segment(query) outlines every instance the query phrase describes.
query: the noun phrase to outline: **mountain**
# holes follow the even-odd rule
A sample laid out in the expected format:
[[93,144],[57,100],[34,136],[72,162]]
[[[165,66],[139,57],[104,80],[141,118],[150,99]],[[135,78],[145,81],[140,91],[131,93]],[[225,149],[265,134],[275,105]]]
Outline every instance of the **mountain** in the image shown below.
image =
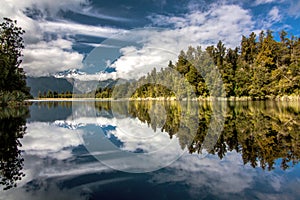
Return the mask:
[[[77,69],[69,69],[64,71],[58,72],[51,76],[43,77],[27,77],[27,84],[31,89],[30,93],[35,97],[38,97],[39,91],[43,95],[49,91],[55,91],[59,93],[70,91],[74,93],[86,93],[94,91],[98,88],[103,88],[108,87],[112,88],[118,81],[118,85],[126,80],[120,79],[115,80],[113,79],[109,79],[101,81],[95,80],[88,80],[90,75]],[[110,69],[114,71],[114,68]]]
[[46,93],[51,90],[52,91],[56,91],[59,93],[69,91],[77,93],[84,93],[89,92],[95,90],[100,87],[103,88],[108,87],[112,87],[116,84],[117,80],[109,79],[101,81],[92,80],[88,81],[84,81],[76,80],[72,78],[59,78],[52,76],[48,76],[50,77],[27,77],[27,85],[31,88],[30,92],[34,97],[38,97],[38,93],[44,94],[46,91]]
[[38,97],[38,93],[41,92],[41,94],[45,94],[43,93],[50,91],[48,90],[54,91],[58,91],[56,92],[60,93],[68,91],[73,91],[73,79],[60,78],[52,77],[54,76],[51,76],[47,77],[27,77],[27,85],[31,88],[30,92],[34,97]]
[[78,76],[82,75],[86,75],[86,73],[81,71],[77,69],[70,69],[60,72],[58,72],[53,75],[56,78],[76,78]]
[[111,79],[107,79],[102,81],[94,80],[82,80],[76,79],[76,81],[74,81],[73,88],[73,92],[76,93],[82,94],[83,93],[89,93],[95,91],[99,88],[113,88],[117,82],[118,80]]

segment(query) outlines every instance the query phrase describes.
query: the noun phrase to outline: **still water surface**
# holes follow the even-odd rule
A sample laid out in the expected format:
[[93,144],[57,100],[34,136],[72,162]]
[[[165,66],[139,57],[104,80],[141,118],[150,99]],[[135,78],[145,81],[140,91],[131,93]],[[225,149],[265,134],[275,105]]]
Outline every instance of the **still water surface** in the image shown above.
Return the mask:
[[118,199],[300,199],[300,167],[298,163],[300,155],[300,103],[251,102],[220,104],[189,102],[119,102],[35,102],[29,107],[14,109],[4,108],[0,110],[0,179],[1,183],[0,199]]

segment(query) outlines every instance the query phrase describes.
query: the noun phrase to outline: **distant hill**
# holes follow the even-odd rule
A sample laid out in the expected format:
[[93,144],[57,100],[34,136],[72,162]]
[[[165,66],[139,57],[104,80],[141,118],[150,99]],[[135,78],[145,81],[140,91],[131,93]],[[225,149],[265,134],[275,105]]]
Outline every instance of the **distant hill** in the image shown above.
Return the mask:
[[73,78],[57,78],[53,76],[48,76],[50,77],[27,77],[27,85],[31,88],[30,92],[34,97],[38,97],[38,93],[44,94],[44,92],[48,92],[49,90],[54,91],[58,91],[56,92],[60,93],[68,91],[72,91],[73,93],[73,89],[74,81],[76,85],[76,87],[75,92],[78,93],[87,92],[96,88],[97,87],[102,87],[100,88],[108,87],[112,87],[116,84],[117,80],[109,79],[101,81],[76,81],[76,83]]
[[52,76],[48,76],[50,77],[27,77],[27,85],[31,88],[30,93],[35,97],[37,97],[39,92],[39,90],[42,94],[50,90],[52,91],[56,91],[60,93],[68,91],[73,91],[73,79],[60,78],[56,78]]

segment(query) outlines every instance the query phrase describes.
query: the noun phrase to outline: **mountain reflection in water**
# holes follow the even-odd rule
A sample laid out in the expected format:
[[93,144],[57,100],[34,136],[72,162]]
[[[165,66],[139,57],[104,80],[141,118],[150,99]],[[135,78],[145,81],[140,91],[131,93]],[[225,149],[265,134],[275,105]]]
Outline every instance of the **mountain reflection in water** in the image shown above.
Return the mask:
[[[205,198],[225,198],[250,196],[254,198],[263,198],[265,194],[262,190],[270,191],[270,197],[286,197],[287,193],[293,198],[298,196],[297,190],[293,190],[300,180],[297,174],[300,151],[300,120],[299,116],[300,106],[299,102],[222,102],[220,107],[210,102],[142,101],[116,102],[37,102],[29,107],[4,109],[0,110],[0,140],[1,146],[0,150],[1,162],[0,175],[2,188],[9,191],[0,193],[0,199],[13,199],[25,195],[24,199],[33,197],[31,191],[40,191],[35,199],[41,198],[47,194],[53,199],[74,197],[76,199],[119,198],[118,194],[111,194],[118,190],[132,196],[131,188],[139,188],[140,192],[135,191],[133,197],[149,199],[144,196],[145,193],[153,194],[152,197],[161,198],[159,191],[165,190],[166,199],[180,199],[184,198],[197,199],[201,196]],[[97,133],[100,129],[103,133],[103,137],[107,139],[118,149],[138,155],[161,151],[165,151],[153,159],[163,160],[173,154],[181,155],[163,168],[150,173],[134,174],[121,172],[111,169],[109,165],[103,165],[95,155],[105,154],[107,160],[114,153],[106,152],[89,151],[82,138],[89,132]],[[209,133],[213,122],[212,118],[223,126],[219,133]],[[173,193],[176,188],[183,192]],[[286,177],[279,179],[278,173]],[[67,191],[63,195],[56,191]],[[284,183],[289,189],[284,190]],[[232,187],[225,187],[230,183]],[[243,169],[239,164],[245,165]],[[271,181],[269,186],[265,183]],[[252,176],[256,176],[256,182]]]

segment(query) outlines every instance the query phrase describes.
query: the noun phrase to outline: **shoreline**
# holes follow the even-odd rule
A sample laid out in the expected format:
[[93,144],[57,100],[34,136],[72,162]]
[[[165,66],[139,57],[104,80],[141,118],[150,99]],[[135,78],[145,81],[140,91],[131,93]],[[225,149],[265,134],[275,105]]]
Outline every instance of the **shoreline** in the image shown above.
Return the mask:
[[232,102],[253,101],[276,101],[283,102],[296,101],[300,101],[300,96],[282,96],[278,97],[266,97],[263,99],[254,98],[254,99],[250,97],[201,97],[190,99],[185,98],[181,99],[177,99],[176,97],[158,97],[154,98],[150,97],[146,98],[123,98],[119,99],[107,98],[42,98],[30,99],[24,101],[26,102],[49,102],[49,101],[53,102],[57,101],[58,102],[75,102],[100,101],[98,102],[104,101],[102,102],[109,101],[223,101]]

